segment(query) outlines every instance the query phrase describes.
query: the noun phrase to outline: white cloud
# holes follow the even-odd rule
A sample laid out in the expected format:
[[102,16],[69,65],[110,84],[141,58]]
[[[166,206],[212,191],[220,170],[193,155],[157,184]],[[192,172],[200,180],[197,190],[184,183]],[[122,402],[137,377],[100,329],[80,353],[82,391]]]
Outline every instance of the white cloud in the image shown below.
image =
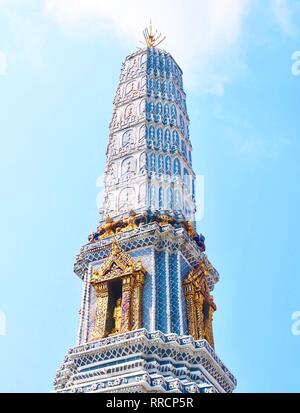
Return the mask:
[[293,35],[295,31],[295,28],[292,19],[292,11],[289,3],[285,0],[272,0],[272,7],[274,15],[276,22],[279,26],[283,33],[289,36]]
[[76,0],[45,0],[44,12],[46,16],[50,17],[69,33],[76,33],[82,35],[108,34],[134,50],[139,44],[142,30],[148,23],[151,17],[155,26],[168,37],[162,47],[171,52],[184,71],[186,80],[191,87],[197,86],[201,89],[222,95],[225,83],[239,64],[239,46],[242,29],[243,19],[247,12],[249,4],[249,0],[154,0],[150,2],[146,0]]
[[46,38],[47,30],[45,26],[45,19],[42,18],[41,10],[36,1],[29,4],[28,0],[0,0],[0,12],[1,16],[5,22],[5,46],[9,60],[9,67],[25,68],[29,68],[34,71],[38,71],[43,67],[44,63],[43,54],[44,56],[44,43]]
[[1,51],[0,52],[0,76],[3,76],[7,74],[7,57],[5,53]]
[[241,161],[255,162],[264,161],[276,161],[279,159],[283,149],[288,143],[288,139],[289,138],[275,135],[268,139],[257,134],[259,133],[248,126],[246,121],[243,127],[243,131],[241,135],[240,129],[233,128],[228,128],[226,132],[226,138],[231,144]]

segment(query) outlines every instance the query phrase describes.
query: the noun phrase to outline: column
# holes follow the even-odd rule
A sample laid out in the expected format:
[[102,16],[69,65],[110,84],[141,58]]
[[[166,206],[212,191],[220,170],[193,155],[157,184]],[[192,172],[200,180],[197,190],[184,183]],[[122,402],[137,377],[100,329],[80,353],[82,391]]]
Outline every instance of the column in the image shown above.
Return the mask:
[[193,285],[189,282],[186,282],[184,287],[185,287],[186,308],[188,320],[188,324],[189,334],[193,336],[196,340],[198,338],[197,331],[196,314],[194,302],[194,289]]
[[197,339],[203,339],[204,337],[204,329],[205,331],[204,324],[203,306],[204,300],[204,296],[200,293],[202,292],[197,292],[195,299],[196,316],[197,322]]
[[213,304],[211,303],[209,307],[208,316],[206,321],[205,330],[205,334],[206,338],[210,345],[214,348],[213,325],[212,327],[213,319],[213,317],[215,309]]
[[91,340],[97,340],[105,337],[106,333],[106,325],[108,305],[108,287],[106,282],[95,285],[96,294],[97,300],[97,306],[94,329],[91,336]]
[[123,278],[122,283],[122,314],[121,329],[120,333],[126,332],[131,330],[131,297],[132,291],[131,280],[131,276]]
[[138,329],[142,327],[142,289],[143,281],[139,276],[135,283],[132,299],[132,330],[134,330]]

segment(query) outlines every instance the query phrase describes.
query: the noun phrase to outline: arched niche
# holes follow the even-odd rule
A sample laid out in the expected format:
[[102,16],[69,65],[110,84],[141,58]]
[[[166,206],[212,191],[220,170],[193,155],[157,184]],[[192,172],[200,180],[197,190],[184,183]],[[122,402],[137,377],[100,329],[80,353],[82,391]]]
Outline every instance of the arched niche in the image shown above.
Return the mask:
[[[97,340],[109,335],[123,333],[141,328],[142,326],[142,290],[144,282],[145,270],[140,259],[135,260],[122,250],[118,243],[113,241],[111,253],[99,269],[94,270],[90,282],[95,289],[97,302],[96,309],[96,313],[94,325],[90,340]],[[118,299],[121,303],[121,316],[120,325],[118,329],[115,328],[114,312]]]

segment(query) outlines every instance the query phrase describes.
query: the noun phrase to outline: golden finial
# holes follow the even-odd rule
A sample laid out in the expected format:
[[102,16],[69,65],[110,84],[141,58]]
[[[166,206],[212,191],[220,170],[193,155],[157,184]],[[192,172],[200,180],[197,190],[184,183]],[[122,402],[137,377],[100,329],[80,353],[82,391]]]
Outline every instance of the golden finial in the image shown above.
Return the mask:
[[144,40],[145,38],[145,44],[143,41],[142,43],[148,47],[150,48],[155,47],[162,43],[165,39],[166,37],[164,36],[156,30],[155,30],[154,34],[153,32],[152,23],[150,19],[150,23],[148,27],[143,30]]
[[120,247],[116,240],[113,240],[112,245],[112,252],[113,254],[117,254],[120,250]]

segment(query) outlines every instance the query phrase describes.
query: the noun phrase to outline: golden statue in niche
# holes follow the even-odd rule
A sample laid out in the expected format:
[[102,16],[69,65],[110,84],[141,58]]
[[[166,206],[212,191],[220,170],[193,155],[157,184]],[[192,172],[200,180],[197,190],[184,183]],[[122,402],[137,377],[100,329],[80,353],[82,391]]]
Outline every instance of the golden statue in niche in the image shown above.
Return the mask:
[[115,307],[113,313],[114,325],[113,334],[120,332],[121,328],[122,312],[122,301],[120,297],[119,299],[117,299]]

